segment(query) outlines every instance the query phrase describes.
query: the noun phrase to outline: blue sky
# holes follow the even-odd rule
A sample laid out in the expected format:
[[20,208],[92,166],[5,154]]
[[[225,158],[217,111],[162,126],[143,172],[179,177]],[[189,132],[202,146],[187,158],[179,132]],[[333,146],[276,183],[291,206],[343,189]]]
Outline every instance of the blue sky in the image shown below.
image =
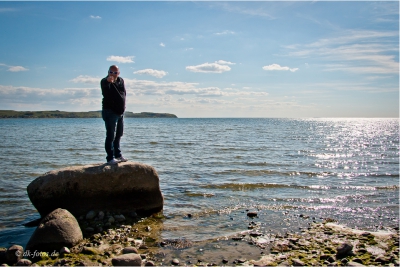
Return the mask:
[[118,64],[127,89],[127,110],[134,112],[165,112],[175,114],[180,117],[399,117],[399,1],[377,2],[368,1],[350,2],[318,2],[314,1],[276,2],[265,1],[249,2],[226,1],[222,2],[164,2],[0,2],[0,100],[0,109],[86,111],[101,110],[100,79],[106,76],[109,65]]

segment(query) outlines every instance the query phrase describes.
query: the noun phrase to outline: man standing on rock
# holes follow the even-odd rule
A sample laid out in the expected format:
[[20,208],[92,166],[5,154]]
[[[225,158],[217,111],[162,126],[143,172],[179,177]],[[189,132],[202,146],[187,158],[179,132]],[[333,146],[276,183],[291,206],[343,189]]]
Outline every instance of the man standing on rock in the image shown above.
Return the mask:
[[109,67],[108,76],[101,80],[101,86],[103,98],[102,103],[102,117],[105,123],[106,131],[105,148],[107,155],[106,159],[108,164],[114,165],[118,163],[127,161],[127,159],[122,156],[120,146],[120,140],[123,134],[124,122],[123,120],[125,108],[126,93],[124,81],[119,75],[120,74],[118,66],[113,65]]

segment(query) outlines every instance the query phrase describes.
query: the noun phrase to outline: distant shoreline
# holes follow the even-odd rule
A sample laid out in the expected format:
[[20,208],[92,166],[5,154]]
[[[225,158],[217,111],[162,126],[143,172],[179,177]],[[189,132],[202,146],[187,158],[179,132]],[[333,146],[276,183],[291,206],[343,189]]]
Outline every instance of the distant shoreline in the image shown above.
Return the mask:
[[[56,110],[52,111],[24,111],[4,110],[0,110],[0,119],[11,118],[102,118],[101,111],[76,112],[69,112]],[[167,113],[159,113],[147,112],[135,113],[127,111],[126,110],[125,115],[126,118],[178,118],[176,115]]]

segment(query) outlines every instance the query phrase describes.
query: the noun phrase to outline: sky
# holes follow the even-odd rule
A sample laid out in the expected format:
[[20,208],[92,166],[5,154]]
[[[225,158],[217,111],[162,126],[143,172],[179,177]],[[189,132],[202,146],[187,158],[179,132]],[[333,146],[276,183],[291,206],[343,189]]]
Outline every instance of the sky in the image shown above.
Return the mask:
[[36,111],[41,110],[84,111],[101,110],[100,80],[106,76],[110,65],[118,65],[127,90],[126,111],[172,113],[180,118],[203,117],[257,117],[274,118],[343,117],[399,117],[399,1],[332,1],[260,1],[252,2],[224,1],[220,2],[210,1],[191,2],[185,1],[81,2],[14,2],[0,1],[0,110]]

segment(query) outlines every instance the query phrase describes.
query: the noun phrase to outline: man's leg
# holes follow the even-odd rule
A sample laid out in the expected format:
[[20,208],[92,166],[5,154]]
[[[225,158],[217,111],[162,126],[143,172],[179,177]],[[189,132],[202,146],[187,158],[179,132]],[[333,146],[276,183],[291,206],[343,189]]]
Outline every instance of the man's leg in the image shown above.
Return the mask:
[[114,151],[114,156],[115,158],[119,158],[122,156],[121,153],[120,144],[120,140],[123,134],[124,123],[123,116],[124,115],[120,116],[117,122],[116,131],[116,132],[113,144]]
[[107,154],[106,158],[107,162],[113,159],[114,157],[114,149],[113,142],[114,144],[116,126],[118,119],[119,116],[110,110],[106,109],[102,111],[102,116],[105,123],[106,130],[105,149]]

